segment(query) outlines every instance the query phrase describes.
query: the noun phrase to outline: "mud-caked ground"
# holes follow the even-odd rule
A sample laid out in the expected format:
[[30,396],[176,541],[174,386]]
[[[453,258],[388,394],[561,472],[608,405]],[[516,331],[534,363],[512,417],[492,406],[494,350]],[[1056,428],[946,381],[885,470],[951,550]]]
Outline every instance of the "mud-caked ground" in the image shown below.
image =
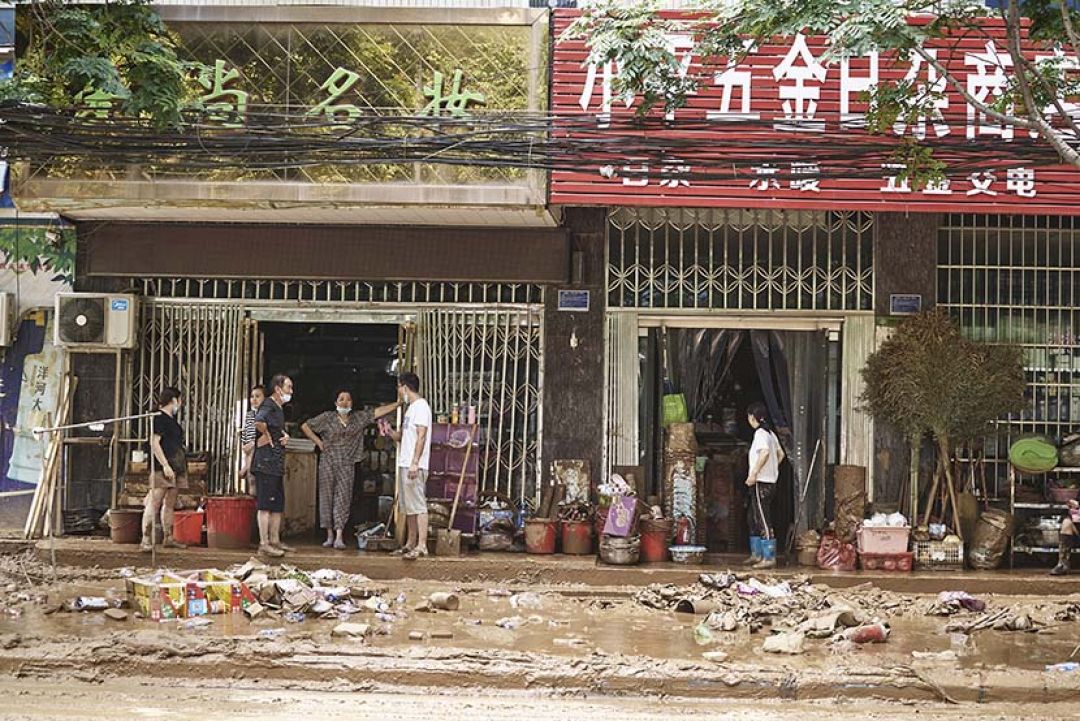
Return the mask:
[[[322,692],[331,719],[337,695],[378,692],[463,695],[500,709],[537,704],[536,698],[561,699],[543,718],[588,718],[573,711],[571,699],[637,699],[641,705],[678,697],[692,716],[702,703],[731,702],[733,718],[747,699],[816,704],[813,713],[837,715],[827,702],[861,704],[871,699],[907,704],[998,704],[1001,719],[1032,703],[1046,704],[1038,716],[1053,719],[1063,707],[1074,711],[1080,695],[1080,673],[1058,665],[1080,659],[1080,597],[1038,598],[1020,595],[976,598],[900,595],[866,585],[841,591],[799,580],[711,573],[691,587],[601,587],[465,584],[335,578],[329,568],[326,582],[357,589],[357,596],[291,610],[281,595],[263,593],[265,610],[253,620],[240,612],[158,622],[142,617],[126,602],[124,576],[150,572],[57,568],[55,574],[29,554],[0,556],[0,671],[5,697],[27,705],[27,719],[50,703],[43,685],[62,683],[63,693],[92,695],[109,688],[120,698],[140,698],[148,688],[170,689],[164,704],[181,704],[185,691],[237,700],[260,690],[299,703],[298,693]],[[104,598],[121,609],[74,611],[72,602],[79,597]],[[263,587],[292,572],[275,567],[256,570]],[[454,593],[456,610],[430,608],[431,595]],[[755,718],[787,718],[787,708],[777,708]],[[859,643],[878,632],[878,642]]]

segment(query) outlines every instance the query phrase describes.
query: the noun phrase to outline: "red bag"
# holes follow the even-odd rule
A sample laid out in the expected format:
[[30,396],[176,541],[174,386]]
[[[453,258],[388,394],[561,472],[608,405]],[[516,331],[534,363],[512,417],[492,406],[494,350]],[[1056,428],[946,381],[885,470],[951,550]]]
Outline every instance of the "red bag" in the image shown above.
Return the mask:
[[832,531],[823,534],[817,557],[818,566],[823,570],[844,571],[855,571],[857,566],[857,552],[854,544],[842,542]]

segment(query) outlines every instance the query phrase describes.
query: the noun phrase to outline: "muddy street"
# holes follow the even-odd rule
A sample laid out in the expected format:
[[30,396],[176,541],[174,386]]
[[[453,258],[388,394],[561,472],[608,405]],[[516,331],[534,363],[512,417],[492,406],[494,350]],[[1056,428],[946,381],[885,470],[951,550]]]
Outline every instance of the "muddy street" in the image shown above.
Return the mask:
[[[295,690],[325,692],[318,702],[335,709],[334,693],[364,691],[406,695],[429,689],[452,693],[496,695],[491,705],[509,709],[524,694],[554,698],[684,699],[689,713],[705,713],[694,702],[763,700],[863,702],[884,699],[900,704],[1041,703],[1049,714],[1054,703],[1074,700],[1080,692],[1080,673],[1056,666],[1076,658],[1080,634],[1080,597],[988,596],[980,598],[891,593],[869,584],[837,590],[800,580],[712,574],[689,586],[612,587],[412,581],[372,581],[326,569],[306,573],[287,567],[248,567],[248,582],[266,604],[261,614],[231,613],[153,621],[127,602],[124,577],[146,572],[58,567],[55,583],[49,568],[28,555],[0,555],[0,672],[29,718],[47,717],[48,699],[37,699],[39,684],[62,683],[89,694],[132,678],[146,679],[148,686],[190,687],[238,703],[246,688],[281,694],[285,704],[306,702]],[[71,610],[78,598],[104,599],[107,610]],[[855,637],[879,626],[887,633],[882,643],[860,643]],[[434,594],[453,594],[457,602],[449,611],[430,606]],[[341,600],[314,579],[352,586]],[[575,708],[561,706],[550,713],[576,715]],[[776,718],[786,718],[790,708],[776,708]],[[140,691],[117,689],[137,700]]]
[[[862,721],[870,719],[909,721],[926,718],[930,711],[936,721],[961,721],[971,718],[971,709],[960,707],[823,702],[812,703],[693,701],[676,699],[542,698],[532,694],[507,694],[480,696],[442,688],[423,693],[387,694],[344,689],[320,692],[292,689],[268,691],[244,685],[208,689],[186,685],[163,686],[151,679],[128,679],[67,687],[62,697],[57,694],[55,684],[39,680],[10,681],[0,679],[0,697],[10,700],[0,712],[1,721],[37,721],[47,719],[111,720],[119,717],[195,721],[215,718],[293,721],[298,718],[318,718],[326,721],[393,718],[402,721],[426,721],[435,717],[444,721],[471,721],[479,717],[491,721],[606,721],[615,718],[625,721],[652,721],[659,718],[708,719],[723,718],[729,721]],[[1013,704],[990,704],[979,708],[981,718],[1016,721],[1033,717],[1029,709]],[[1041,708],[1038,717],[1047,721],[1076,718],[1075,704],[1054,704]]]

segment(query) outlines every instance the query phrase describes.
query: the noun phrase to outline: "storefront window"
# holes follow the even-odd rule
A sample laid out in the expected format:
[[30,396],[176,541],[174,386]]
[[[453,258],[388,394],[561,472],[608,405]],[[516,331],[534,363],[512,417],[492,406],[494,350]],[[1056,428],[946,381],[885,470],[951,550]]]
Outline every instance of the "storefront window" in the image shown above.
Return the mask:
[[1058,438],[1080,425],[1080,220],[1073,217],[949,215],[939,234],[938,298],[973,338],[990,342],[1018,343],[1025,351],[1028,384],[1023,411],[1000,422],[1001,432],[987,439],[981,451],[993,466],[1000,493],[1008,445],[1022,434],[1039,433]]

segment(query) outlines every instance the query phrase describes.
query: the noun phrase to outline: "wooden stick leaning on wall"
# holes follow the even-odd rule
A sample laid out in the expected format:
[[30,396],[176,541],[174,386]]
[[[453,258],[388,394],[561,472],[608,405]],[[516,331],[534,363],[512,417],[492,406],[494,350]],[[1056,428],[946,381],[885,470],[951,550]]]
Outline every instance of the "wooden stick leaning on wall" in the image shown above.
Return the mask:
[[[42,467],[38,485],[33,497],[24,528],[24,537],[28,539],[40,538],[43,533],[46,523],[52,521],[52,508],[55,502],[59,471],[59,461],[63,446],[63,433],[51,433],[42,460]],[[64,424],[68,417],[77,379],[65,373],[61,380],[55,421],[59,425]]]

